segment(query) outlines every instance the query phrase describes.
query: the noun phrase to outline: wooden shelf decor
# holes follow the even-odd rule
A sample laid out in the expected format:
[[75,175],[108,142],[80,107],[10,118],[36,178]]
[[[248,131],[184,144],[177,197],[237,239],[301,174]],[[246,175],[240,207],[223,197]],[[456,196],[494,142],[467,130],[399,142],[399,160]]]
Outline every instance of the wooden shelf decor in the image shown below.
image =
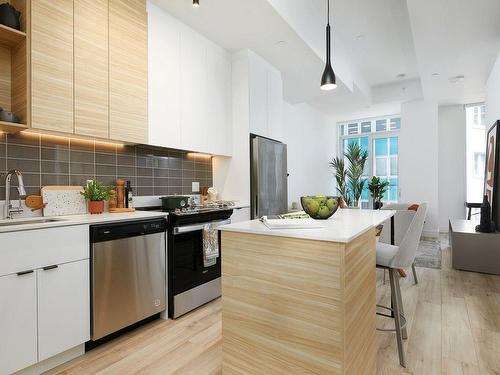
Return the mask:
[[4,25],[0,24],[0,45],[10,48],[14,47],[18,45],[26,39],[26,33],[9,27]]

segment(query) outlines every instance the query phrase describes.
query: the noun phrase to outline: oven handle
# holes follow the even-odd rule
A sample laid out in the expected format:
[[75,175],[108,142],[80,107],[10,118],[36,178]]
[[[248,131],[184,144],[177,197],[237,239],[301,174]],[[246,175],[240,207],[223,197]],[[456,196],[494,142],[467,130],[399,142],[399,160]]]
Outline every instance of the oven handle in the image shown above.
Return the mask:
[[173,230],[173,235],[175,235],[202,230],[206,224],[216,224],[217,226],[229,224],[231,223],[231,219],[226,219],[228,220],[217,221],[207,222],[198,224],[182,226],[174,227]]

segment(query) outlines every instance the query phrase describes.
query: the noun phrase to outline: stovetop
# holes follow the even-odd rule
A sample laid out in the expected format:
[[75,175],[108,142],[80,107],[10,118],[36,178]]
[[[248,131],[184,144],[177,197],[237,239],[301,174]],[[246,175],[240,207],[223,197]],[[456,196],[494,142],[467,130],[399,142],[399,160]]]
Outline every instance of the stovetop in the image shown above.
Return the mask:
[[[192,223],[207,222],[217,220],[225,219],[229,218],[232,214],[234,206],[230,206],[226,204],[214,204],[207,206],[197,206],[173,210],[175,211],[168,211],[169,213],[168,221],[170,226],[187,224]],[[161,212],[163,211],[161,205],[156,207],[147,207],[137,208],[137,210],[148,211],[156,211]]]

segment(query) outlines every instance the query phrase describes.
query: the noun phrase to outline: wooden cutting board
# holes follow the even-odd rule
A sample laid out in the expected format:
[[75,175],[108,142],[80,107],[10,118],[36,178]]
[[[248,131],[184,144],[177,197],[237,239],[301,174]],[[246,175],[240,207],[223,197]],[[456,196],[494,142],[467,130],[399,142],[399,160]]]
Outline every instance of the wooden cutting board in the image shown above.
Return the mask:
[[87,206],[85,198],[80,193],[84,189],[80,186],[47,186],[41,188],[41,193],[43,201],[46,205],[43,211],[43,216],[60,216],[64,215],[87,214]]

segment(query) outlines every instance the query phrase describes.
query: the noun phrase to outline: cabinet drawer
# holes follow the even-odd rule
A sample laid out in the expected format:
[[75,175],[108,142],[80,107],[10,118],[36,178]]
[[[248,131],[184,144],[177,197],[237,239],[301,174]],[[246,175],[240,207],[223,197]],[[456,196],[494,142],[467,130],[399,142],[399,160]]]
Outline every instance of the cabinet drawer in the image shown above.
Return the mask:
[[5,233],[0,233],[0,242],[2,245],[0,251],[0,276],[11,274],[22,271],[37,269],[45,266],[64,263],[89,258],[89,229],[88,225],[75,226],[51,228]]

